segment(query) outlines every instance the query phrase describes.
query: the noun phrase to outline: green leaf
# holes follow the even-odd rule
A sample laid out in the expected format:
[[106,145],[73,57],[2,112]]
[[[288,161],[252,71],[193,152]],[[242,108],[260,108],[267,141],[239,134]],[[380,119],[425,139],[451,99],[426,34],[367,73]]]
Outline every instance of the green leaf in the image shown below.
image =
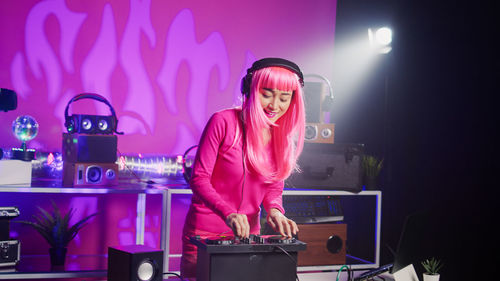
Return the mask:
[[50,212],[38,206],[39,213],[32,216],[34,221],[15,221],[32,227],[48,242],[51,247],[66,247],[83,227],[87,224],[88,220],[97,215],[97,213],[92,214],[75,223],[74,225],[70,227],[69,223],[76,210],[72,208],[65,214],[63,215],[61,211],[53,200],[52,202],[53,210]]
[[422,265],[427,273],[433,275],[439,274],[439,272],[443,266],[443,265],[440,260],[435,258],[435,257],[430,258],[432,259],[428,259],[421,262]]

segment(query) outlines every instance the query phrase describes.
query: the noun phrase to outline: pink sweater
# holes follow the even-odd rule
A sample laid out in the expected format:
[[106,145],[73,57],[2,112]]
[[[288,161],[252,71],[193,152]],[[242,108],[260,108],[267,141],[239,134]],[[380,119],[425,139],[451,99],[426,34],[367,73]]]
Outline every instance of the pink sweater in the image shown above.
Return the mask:
[[200,230],[215,233],[220,233],[231,230],[225,223],[225,218],[232,213],[247,214],[252,234],[258,234],[260,229],[260,208],[261,202],[267,211],[274,207],[284,213],[282,205],[282,193],[284,185],[283,181],[272,183],[264,183],[264,179],[247,168],[245,172],[242,160],[243,153],[242,148],[242,123],[239,117],[241,109],[227,109],[216,113],[211,117],[201,137],[193,168],[193,173],[190,183],[193,193],[191,205],[187,215],[184,231]]

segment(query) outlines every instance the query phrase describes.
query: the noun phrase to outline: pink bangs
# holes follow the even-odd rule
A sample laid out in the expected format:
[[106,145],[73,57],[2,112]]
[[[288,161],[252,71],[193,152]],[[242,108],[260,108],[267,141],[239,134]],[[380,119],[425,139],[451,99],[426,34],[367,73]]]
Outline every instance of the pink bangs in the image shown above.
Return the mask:
[[251,90],[257,90],[262,87],[273,89],[278,89],[282,91],[295,91],[300,87],[297,75],[289,70],[285,68],[281,67],[269,67],[256,71],[253,77],[257,82],[253,84],[255,88]]

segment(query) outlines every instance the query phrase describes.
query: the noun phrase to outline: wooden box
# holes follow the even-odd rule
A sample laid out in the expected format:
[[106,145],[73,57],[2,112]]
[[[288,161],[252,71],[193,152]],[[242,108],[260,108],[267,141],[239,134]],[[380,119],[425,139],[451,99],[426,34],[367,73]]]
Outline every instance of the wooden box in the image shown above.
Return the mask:
[[[346,261],[346,248],[347,224],[329,223],[323,224],[299,224],[298,240],[307,243],[307,249],[298,253],[298,266],[336,265],[343,265]],[[330,248],[334,253],[330,252],[328,244]]]

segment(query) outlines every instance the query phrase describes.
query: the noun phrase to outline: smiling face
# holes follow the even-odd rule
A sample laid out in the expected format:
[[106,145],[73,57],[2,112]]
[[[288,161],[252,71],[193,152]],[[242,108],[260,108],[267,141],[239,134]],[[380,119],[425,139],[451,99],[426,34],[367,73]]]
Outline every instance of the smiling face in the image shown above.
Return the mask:
[[283,91],[276,89],[264,88],[260,88],[259,93],[259,97],[260,103],[265,114],[271,122],[275,123],[278,119],[286,113],[290,105],[292,99],[293,93],[292,91]]

